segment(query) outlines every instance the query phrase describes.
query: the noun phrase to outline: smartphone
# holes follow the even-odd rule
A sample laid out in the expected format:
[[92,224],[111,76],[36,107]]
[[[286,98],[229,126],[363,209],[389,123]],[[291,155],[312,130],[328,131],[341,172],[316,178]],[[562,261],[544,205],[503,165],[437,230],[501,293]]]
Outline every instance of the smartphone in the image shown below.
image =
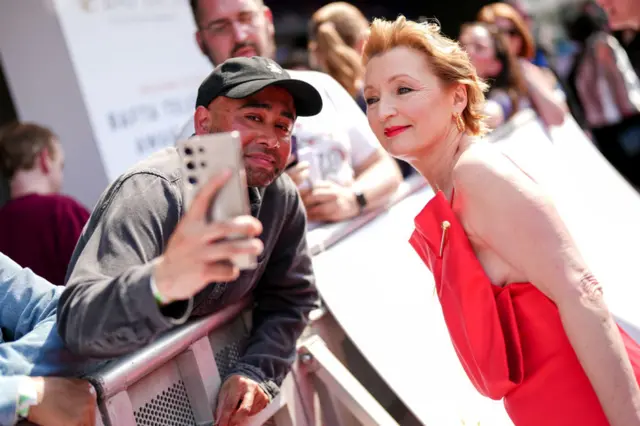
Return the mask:
[[[187,197],[187,208],[197,193],[212,177],[220,174],[224,170],[229,168],[232,172],[231,177],[210,202],[206,220],[209,222],[226,221],[242,215],[250,215],[250,210],[246,177],[239,131],[202,135],[178,141],[177,147],[181,160],[182,171],[184,178]],[[253,269],[257,266],[257,256],[242,254],[234,257],[232,261],[240,270]],[[247,238],[247,235],[234,235],[229,238],[238,239]]]

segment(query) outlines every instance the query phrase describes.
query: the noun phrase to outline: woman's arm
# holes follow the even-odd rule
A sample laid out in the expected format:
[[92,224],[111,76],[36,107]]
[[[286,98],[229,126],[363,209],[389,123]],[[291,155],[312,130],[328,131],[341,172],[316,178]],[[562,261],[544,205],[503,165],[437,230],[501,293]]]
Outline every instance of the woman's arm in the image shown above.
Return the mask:
[[468,230],[484,242],[512,267],[551,299],[557,305],[565,331],[597,395],[609,422],[614,426],[640,425],[640,391],[618,329],[603,299],[601,287],[587,266],[554,206],[540,188],[505,156],[489,147],[475,146],[462,155],[454,171],[454,183]]
[[549,81],[549,77],[544,75],[543,71],[523,58],[520,62],[523,76],[526,83],[529,96],[537,112],[545,124],[549,126],[561,125],[564,121],[568,108],[565,102],[559,99]]

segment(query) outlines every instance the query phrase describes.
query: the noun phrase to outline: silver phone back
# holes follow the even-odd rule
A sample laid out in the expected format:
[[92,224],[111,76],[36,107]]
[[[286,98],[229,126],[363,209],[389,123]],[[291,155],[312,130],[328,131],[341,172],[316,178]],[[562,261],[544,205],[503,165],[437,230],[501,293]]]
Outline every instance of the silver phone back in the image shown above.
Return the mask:
[[[213,176],[217,176],[225,169],[230,169],[233,173],[228,181],[211,200],[206,221],[211,222],[226,221],[242,215],[249,215],[250,211],[246,178],[239,131],[196,136],[177,142],[177,148],[180,155],[187,199],[187,209],[201,187],[207,183]],[[256,264],[255,256],[238,255],[232,260],[239,269],[250,269],[255,268]],[[245,238],[245,235],[237,235],[232,238]]]

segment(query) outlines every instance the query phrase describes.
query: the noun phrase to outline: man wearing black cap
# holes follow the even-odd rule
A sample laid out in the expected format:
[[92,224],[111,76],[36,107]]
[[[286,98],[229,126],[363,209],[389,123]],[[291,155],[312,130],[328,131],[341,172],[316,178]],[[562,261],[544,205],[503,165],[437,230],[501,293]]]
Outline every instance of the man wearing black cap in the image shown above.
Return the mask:
[[[188,210],[183,210],[185,197],[178,153],[175,148],[169,148],[151,156],[117,179],[101,197],[79,241],[70,263],[67,284],[58,309],[59,332],[70,349],[80,354],[98,357],[113,357],[136,350],[189,317],[207,315],[252,294],[255,303],[252,332],[245,352],[226,380],[220,392],[216,419],[220,425],[241,424],[243,419],[260,411],[276,393],[294,358],[296,341],[305,326],[307,315],[316,305],[318,296],[314,288],[312,268],[306,245],[306,217],[295,185],[283,172],[290,150],[291,131],[297,117],[317,114],[322,108],[321,96],[310,84],[294,79],[269,58],[233,58],[218,66],[200,87],[194,117],[195,131],[198,135],[236,130],[241,134],[252,215],[223,223],[205,223],[207,205],[228,176],[215,176],[197,194]],[[258,268],[240,273],[228,260],[239,253],[258,254]],[[223,240],[233,234],[249,235],[247,240]]]

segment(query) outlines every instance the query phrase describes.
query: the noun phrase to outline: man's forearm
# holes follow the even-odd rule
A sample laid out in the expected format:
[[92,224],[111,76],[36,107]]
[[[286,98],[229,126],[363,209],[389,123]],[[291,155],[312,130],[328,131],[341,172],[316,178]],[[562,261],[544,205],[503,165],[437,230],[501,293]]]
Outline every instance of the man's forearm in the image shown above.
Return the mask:
[[274,299],[270,302],[263,302],[263,306],[272,306],[274,309],[263,309],[259,307],[254,310],[254,325],[246,351],[230,374],[241,374],[259,383],[264,391],[272,398],[276,396],[282,381],[290,369],[296,354],[297,341],[306,326],[309,312],[318,307],[318,297],[316,291],[310,291],[305,294],[298,294],[299,299],[295,305],[283,306],[281,301]]
[[371,210],[385,205],[396,190],[402,181],[402,174],[395,160],[387,155],[378,152],[374,161],[367,167],[360,167],[364,170],[357,176],[353,186],[355,190],[362,192],[367,200],[367,210]]
[[273,398],[277,393],[282,381],[288,372],[295,358],[297,342],[308,321],[309,312],[318,306],[319,298],[315,285],[311,259],[306,243],[306,231],[307,224],[303,206],[297,192],[292,191],[290,213],[285,221],[287,228],[280,237],[261,280],[254,291],[255,307],[253,311],[252,329],[246,350],[232,373],[241,374],[259,383],[263,390]]
[[185,303],[172,304],[160,310],[151,290],[151,277],[154,267],[154,259],[161,255],[163,247],[178,223],[181,213],[180,194],[174,181],[156,172],[142,171],[120,177],[103,196],[79,241],[69,265],[68,279],[58,307],[59,333],[71,351],[87,356],[102,357],[113,357],[136,350],[173,325],[182,321],[188,316]]
[[186,301],[169,305],[161,311],[152,295],[150,281],[153,264],[146,264],[131,268],[120,276],[100,282],[83,282],[82,277],[70,281],[61,298],[58,311],[58,323],[59,331],[66,345],[75,353],[87,356],[102,357],[111,357],[121,355],[142,347],[160,333],[167,330],[177,323],[184,322],[189,315]]

